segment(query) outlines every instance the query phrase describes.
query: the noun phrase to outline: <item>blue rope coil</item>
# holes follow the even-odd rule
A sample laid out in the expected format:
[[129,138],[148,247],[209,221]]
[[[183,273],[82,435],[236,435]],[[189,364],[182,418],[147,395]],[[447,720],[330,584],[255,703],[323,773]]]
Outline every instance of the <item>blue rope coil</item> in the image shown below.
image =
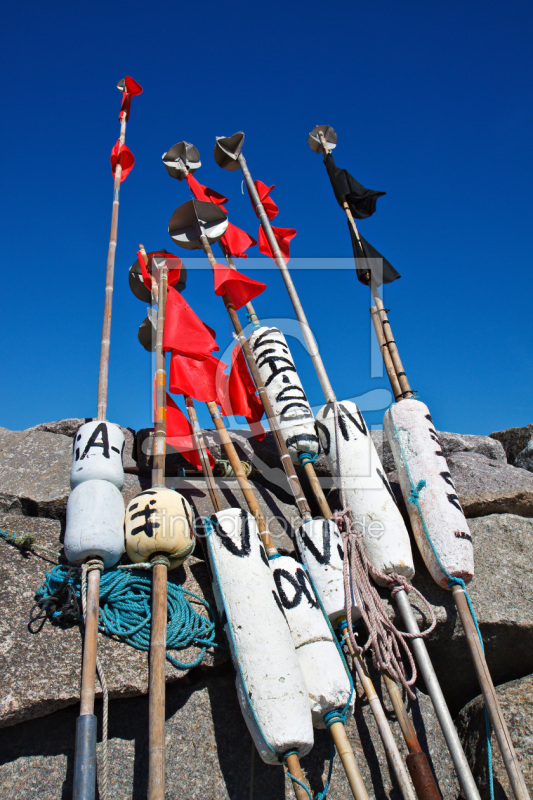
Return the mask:
[[[117,638],[138,650],[148,651],[150,647],[152,582],[151,576],[131,569],[126,570],[114,568],[102,572],[100,584],[99,605],[99,629],[104,635]],[[208,647],[221,647],[215,640],[215,630],[214,615],[208,602],[203,598],[177,584],[168,582],[167,650],[181,649],[193,646],[200,647],[200,655],[192,662],[184,664],[167,652],[165,658],[177,668],[183,670],[198,666],[203,659]],[[59,565],[45,575],[45,579],[36,593],[36,599],[41,602],[55,595],[65,581],[72,587],[81,606],[81,582],[79,573],[72,574],[72,568]],[[188,597],[194,598],[207,610],[209,617],[202,615],[193,608]],[[59,617],[62,611],[56,611],[51,617]]]
[[318,453],[312,455],[306,452],[298,453],[298,458],[302,466],[304,466],[309,463],[314,463],[318,457]]

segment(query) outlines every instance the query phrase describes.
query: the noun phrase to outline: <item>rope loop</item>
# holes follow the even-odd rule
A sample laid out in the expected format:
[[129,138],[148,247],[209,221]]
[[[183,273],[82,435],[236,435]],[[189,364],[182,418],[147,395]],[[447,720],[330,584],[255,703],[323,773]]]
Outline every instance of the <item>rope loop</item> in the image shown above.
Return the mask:
[[309,463],[313,464],[318,457],[318,453],[312,455],[306,452],[302,452],[297,455],[301,465],[304,467]]
[[335,709],[326,713],[323,717],[324,722],[327,728],[331,727],[335,723],[340,722],[344,725],[346,722],[346,709]]
[[93,570],[98,570],[102,573],[104,569],[104,564],[101,558],[96,557],[86,561],[82,566],[82,571],[86,574]]
[[29,551],[34,543],[35,541],[35,535],[27,533],[10,532],[0,528],[0,536],[8,542],[23,551]]
[[427,484],[426,480],[420,480],[415,488],[413,487],[411,491],[410,495],[407,502],[415,503],[419,500],[420,492]]

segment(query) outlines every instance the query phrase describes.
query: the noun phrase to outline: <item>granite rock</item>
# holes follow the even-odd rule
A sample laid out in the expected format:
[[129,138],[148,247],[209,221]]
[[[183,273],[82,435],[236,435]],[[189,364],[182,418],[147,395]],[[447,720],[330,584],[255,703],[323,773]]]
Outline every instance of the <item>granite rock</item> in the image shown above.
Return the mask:
[[[506,722],[508,726],[518,759],[529,793],[533,796],[533,674],[523,678],[498,686],[496,692]],[[461,710],[457,720],[458,730],[469,762],[476,777],[482,800],[490,800],[488,773],[487,745],[483,696],[479,695]],[[495,800],[507,800],[514,796],[510,784],[495,737],[493,732],[491,739],[493,766],[494,792]]]
[[531,439],[525,447],[520,451],[515,460],[515,466],[530,471],[528,472],[533,472],[533,439]]
[[500,442],[504,449],[507,457],[508,463],[514,465],[520,452],[524,450],[533,437],[533,422],[527,425],[520,427],[512,427],[508,429],[491,433],[490,437]]
[[491,514],[509,513],[529,517],[533,516],[533,475],[525,470],[497,462],[477,453],[458,452],[448,456],[448,465],[464,512],[467,517],[476,517]]

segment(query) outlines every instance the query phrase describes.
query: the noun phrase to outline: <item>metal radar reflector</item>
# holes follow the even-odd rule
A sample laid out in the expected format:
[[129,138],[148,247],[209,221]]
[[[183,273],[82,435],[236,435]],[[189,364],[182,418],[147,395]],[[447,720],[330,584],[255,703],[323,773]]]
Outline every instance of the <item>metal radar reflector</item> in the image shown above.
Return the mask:
[[204,248],[200,237],[205,236],[210,244],[216,242],[225,232],[228,226],[228,219],[226,213],[218,206],[213,203],[191,200],[178,207],[171,217],[168,230],[175,243],[184,248],[191,250]]
[[217,137],[214,152],[215,163],[221,167],[233,171],[239,169],[238,158],[242,149],[245,134],[242,132],[238,132],[229,137]]
[[201,166],[200,154],[196,147],[190,143],[182,140],[163,154],[162,158],[165,168],[170,176],[180,181],[186,178],[188,172],[193,172]]
[[336,147],[337,139],[337,135],[335,131],[331,126],[325,125],[318,125],[309,134],[308,142],[311,150],[318,153],[323,152],[322,138],[325,140],[328,151],[332,150]]

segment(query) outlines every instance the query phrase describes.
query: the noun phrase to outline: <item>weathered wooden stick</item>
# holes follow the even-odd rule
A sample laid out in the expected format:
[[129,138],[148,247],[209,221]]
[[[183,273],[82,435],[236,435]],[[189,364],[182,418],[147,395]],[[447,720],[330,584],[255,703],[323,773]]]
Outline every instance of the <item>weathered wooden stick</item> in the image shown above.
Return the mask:
[[329,730],[344,768],[353,796],[357,798],[369,798],[367,791],[357,764],[353,750],[346,733],[345,726],[339,721],[330,725]]
[[402,399],[403,393],[399,383],[389,349],[388,348],[379,314],[376,307],[372,306],[370,309],[370,313],[376,336],[391,387],[396,401]]
[[[106,271],[105,300],[101,344],[98,387],[97,414],[97,420],[106,420],[107,406],[109,359],[113,288],[115,258],[117,239],[120,185],[121,183],[122,165],[119,157],[116,167],[114,181],[112,217]],[[120,120],[121,124],[119,142],[119,149],[125,143],[126,121],[126,112],[122,112]]]
[[[377,287],[371,276],[370,279],[370,287],[381,324],[386,344],[395,370],[396,376],[402,390],[402,399],[413,397],[414,393],[411,389],[408,379],[402,364],[397,346],[393,336],[389,320],[382,300]],[[355,223],[352,219],[355,228]]]
[[515,797],[519,800],[530,800],[530,796],[521,770],[508,728],[501,709],[475,624],[471,614],[467,599],[463,588],[457,585],[452,587],[452,592],[470,650],[480,686],[483,694],[489,715]]
[[152,486],[165,486],[166,427],[166,378],[165,355],[163,348],[163,336],[166,312],[168,269],[165,263],[160,266],[160,274],[158,292],[159,297],[157,323],[156,352],[156,371],[155,375],[156,393],[154,450],[154,464],[152,482]]
[[91,569],[87,575],[87,596],[85,614],[85,628],[80,699],[80,716],[94,714],[95,689],[95,679],[97,652],[97,638],[98,630],[100,569]]
[[149,800],[164,800],[165,796],[165,680],[167,613],[167,586],[168,560],[165,556],[160,555],[152,559],[152,607],[149,684],[149,790],[148,794]]

